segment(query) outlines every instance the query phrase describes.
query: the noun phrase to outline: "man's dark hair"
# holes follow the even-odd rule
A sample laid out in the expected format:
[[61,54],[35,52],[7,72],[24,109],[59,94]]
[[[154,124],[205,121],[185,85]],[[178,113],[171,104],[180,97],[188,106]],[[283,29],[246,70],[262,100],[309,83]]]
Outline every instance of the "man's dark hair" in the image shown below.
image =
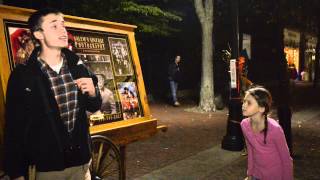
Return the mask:
[[43,22],[43,17],[49,14],[60,14],[61,12],[55,9],[47,8],[43,9],[42,9],[35,12],[29,17],[28,22],[29,30],[30,28],[32,38],[35,44],[36,45],[40,45],[40,42],[35,38],[33,33],[37,31],[42,30],[42,28],[41,26]]
[[41,26],[43,21],[42,17],[43,17],[49,14],[60,14],[61,12],[55,9],[49,8],[44,8],[46,9],[42,9],[35,12],[29,17],[28,21],[28,25],[31,32],[32,33],[36,31],[37,31],[41,30]]

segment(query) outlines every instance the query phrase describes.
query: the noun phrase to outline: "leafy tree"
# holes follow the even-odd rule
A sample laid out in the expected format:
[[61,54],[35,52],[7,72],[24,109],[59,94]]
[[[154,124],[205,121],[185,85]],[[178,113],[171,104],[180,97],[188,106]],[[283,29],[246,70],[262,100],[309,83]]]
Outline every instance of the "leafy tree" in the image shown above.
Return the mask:
[[4,0],[4,4],[16,6],[21,7],[38,9],[46,7],[51,7],[60,9],[66,14],[83,17],[105,20],[125,23],[134,24],[138,26],[138,32],[141,32],[154,35],[167,36],[174,32],[179,30],[171,26],[170,22],[177,22],[182,21],[182,18],[174,13],[167,11],[163,10],[149,2],[147,3],[141,0],[71,0],[27,0],[23,1],[19,0]]
[[81,16],[85,15],[87,17],[104,20],[126,23],[133,24],[138,26],[138,32],[154,35],[167,36],[174,32],[179,31],[171,26],[170,27],[170,22],[177,22],[182,21],[181,17],[175,14],[168,11],[163,10],[156,6],[152,4],[139,4],[139,1],[129,0],[107,0],[109,1],[101,0],[79,0],[75,2],[75,1],[66,2],[64,6],[64,11],[69,14],[72,14],[77,16]]

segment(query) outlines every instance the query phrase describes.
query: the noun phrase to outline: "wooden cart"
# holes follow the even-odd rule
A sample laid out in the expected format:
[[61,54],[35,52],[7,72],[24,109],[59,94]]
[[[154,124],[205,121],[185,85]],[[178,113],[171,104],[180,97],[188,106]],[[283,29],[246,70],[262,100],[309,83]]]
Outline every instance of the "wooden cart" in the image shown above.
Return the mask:
[[[68,32],[69,42],[69,48],[76,52],[88,67],[97,74],[101,75],[103,83],[103,88],[109,89],[109,98],[112,97],[109,103],[109,109],[105,110],[101,110],[101,113],[91,115],[90,122],[91,124],[90,131],[93,137],[93,153],[91,170],[93,175],[98,179],[109,175],[115,179],[125,179],[125,169],[126,145],[133,142],[147,138],[155,134],[158,130],[166,127],[157,127],[157,120],[151,116],[147,100],[134,34],[134,30],[137,26],[112,22],[65,15],[65,19]],[[23,62],[28,56],[30,49],[25,48],[28,45],[21,46],[19,39],[24,38],[23,44],[27,42],[30,33],[26,28],[26,21],[30,15],[34,10],[1,5],[0,10],[0,88],[0,152],[3,148],[4,108],[7,83],[10,73],[16,64]],[[0,157],[0,171],[2,162]],[[114,168],[115,172],[109,169]]]

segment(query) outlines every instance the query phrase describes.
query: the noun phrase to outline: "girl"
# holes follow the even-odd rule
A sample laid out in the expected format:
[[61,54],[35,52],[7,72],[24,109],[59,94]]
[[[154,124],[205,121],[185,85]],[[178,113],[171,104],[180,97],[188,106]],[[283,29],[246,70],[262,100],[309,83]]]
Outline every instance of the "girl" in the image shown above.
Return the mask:
[[271,107],[272,97],[268,90],[262,87],[255,87],[246,91],[242,106],[243,116],[249,117],[241,121],[241,126],[246,142],[248,153],[248,161],[247,180],[293,180],[293,165],[283,131],[280,125],[273,119],[266,117]]

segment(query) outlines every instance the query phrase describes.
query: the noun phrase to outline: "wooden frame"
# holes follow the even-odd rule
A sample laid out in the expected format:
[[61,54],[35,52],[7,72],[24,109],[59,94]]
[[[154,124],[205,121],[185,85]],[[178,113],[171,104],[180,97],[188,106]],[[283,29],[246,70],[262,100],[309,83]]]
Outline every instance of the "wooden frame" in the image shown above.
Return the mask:
[[[137,26],[132,25],[110,22],[66,15],[65,18],[67,28],[77,31],[80,31],[105,35],[112,37],[115,36],[113,40],[119,37],[122,39],[119,43],[127,41],[127,46],[134,70],[133,79],[130,83],[135,83],[137,90],[140,110],[141,111],[140,116],[136,116],[126,119],[119,119],[113,122],[102,123],[90,127],[91,134],[101,134],[105,135],[111,139],[117,144],[123,146],[131,142],[146,138],[155,134],[157,130],[157,120],[151,117],[146,94],[136,44],[134,30]],[[30,15],[35,10],[14,7],[1,5],[0,9],[0,77],[1,81],[0,86],[0,146],[2,146],[3,142],[4,109],[6,91],[8,78],[13,67],[12,62],[13,57],[10,53],[11,49],[9,44],[10,40],[8,33],[8,23],[25,23]],[[117,91],[121,84],[115,88]],[[120,113],[124,112],[123,107]]]

